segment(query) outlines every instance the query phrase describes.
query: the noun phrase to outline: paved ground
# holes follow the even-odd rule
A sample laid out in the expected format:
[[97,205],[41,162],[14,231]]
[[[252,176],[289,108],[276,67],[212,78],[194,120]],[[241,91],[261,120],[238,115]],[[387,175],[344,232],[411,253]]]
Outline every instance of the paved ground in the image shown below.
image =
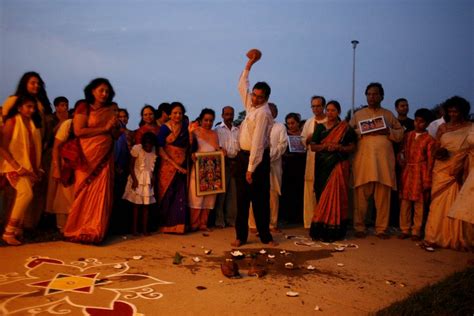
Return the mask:
[[[199,314],[292,315],[311,315],[322,313],[329,315],[365,315],[406,297],[411,293],[452,273],[468,266],[468,260],[474,259],[473,253],[440,250],[430,253],[420,249],[413,241],[395,239],[383,240],[370,236],[365,239],[349,239],[340,244],[344,251],[335,251],[336,246],[309,242],[303,229],[289,229],[274,237],[281,244],[275,248],[263,247],[253,235],[249,238],[250,243],[240,248],[246,258],[235,260],[239,266],[242,278],[230,279],[222,275],[220,265],[230,258],[231,242],[234,237],[234,229],[229,228],[210,232],[208,236],[198,233],[181,236],[157,234],[147,237],[119,237],[109,240],[104,246],[91,246],[62,242],[52,242],[0,248],[0,315],[47,315],[51,314],[74,315],[171,315]],[[247,276],[248,268],[253,265],[265,268],[267,275],[260,278]],[[184,257],[181,264],[172,264],[177,252]],[[288,297],[286,292],[298,292],[296,297]],[[294,269],[285,269],[287,262],[293,263]],[[263,248],[267,253],[259,254]]]

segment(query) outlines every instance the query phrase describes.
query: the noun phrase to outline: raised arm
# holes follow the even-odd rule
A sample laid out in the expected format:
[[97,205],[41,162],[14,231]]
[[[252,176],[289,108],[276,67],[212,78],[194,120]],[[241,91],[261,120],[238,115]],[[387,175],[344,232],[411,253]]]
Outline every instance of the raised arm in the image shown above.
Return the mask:
[[250,71],[252,67],[261,57],[261,52],[255,49],[251,49],[247,54],[248,60],[246,64],[245,68],[240,77],[238,86],[238,90],[245,108],[246,109],[251,106],[251,100],[249,94],[249,82],[248,78]]

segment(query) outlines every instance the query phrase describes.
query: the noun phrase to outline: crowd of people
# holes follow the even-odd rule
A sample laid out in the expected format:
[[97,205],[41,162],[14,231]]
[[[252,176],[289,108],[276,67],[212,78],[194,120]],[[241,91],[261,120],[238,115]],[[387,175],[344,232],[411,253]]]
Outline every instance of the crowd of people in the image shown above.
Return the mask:
[[[70,111],[68,99],[62,96],[55,98],[53,111],[42,79],[37,72],[24,73],[16,90],[2,105],[0,168],[5,218],[2,239],[9,245],[21,245],[23,229],[35,229],[44,214],[55,213],[56,225],[67,241],[99,244],[108,233],[130,233],[147,235],[155,231],[178,234],[235,226],[234,248],[247,243],[249,233],[256,233],[263,244],[277,245],[272,234],[281,233],[281,228],[288,224],[304,226],[313,239],[330,242],[346,238],[347,230],[353,228],[355,238],[364,238],[368,235],[367,224],[375,212],[374,231],[383,240],[391,237],[389,226],[399,227],[398,238],[422,241],[424,247],[442,247],[465,250],[474,248],[474,212],[471,193],[474,186],[474,127],[469,119],[470,105],[463,97],[454,96],[441,104],[442,113],[435,121],[432,109],[420,108],[414,114],[414,120],[408,117],[408,100],[401,98],[395,102],[396,115],[381,105],[385,92],[381,83],[370,83],[365,90],[367,104],[341,120],[341,106],[337,100],[326,101],[323,96],[313,96],[309,102],[314,116],[305,120],[297,112],[287,113],[284,124],[276,122],[278,107],[270,101],[271,87],[265,82],[257,82],[251,90],[248,79],[252,66],[262,57],[259,51],[251,50],[238,84],[245,117],[237,126],[233,106],[225,106],[219,111],[222,121],[216,124],[216,111],[205,107],[194,122],[187,117],[185,106],[181,102],[161,103],[157,108],[146,104],[140,112],[141,120],[137,130],[128,129],[129,112],[113,101],[115,93],[110,81],[102,77],[93,80],[84,88],[84,99],[77,101]],[[198,194],[200,173],[195,164],[199,153],[217,153],[224,157],[222,177],[225,193]]]

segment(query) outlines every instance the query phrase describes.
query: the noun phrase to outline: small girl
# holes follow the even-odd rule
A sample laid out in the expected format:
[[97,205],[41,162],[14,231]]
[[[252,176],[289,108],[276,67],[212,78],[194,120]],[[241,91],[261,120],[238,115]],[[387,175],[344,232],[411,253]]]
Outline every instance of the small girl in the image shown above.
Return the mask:
[[41,154],[41,118],[37,110],[37,102],[35,98],[27,95],[18,97],[16,101],[9,111],[5,118],[5,124],[3,128],[2,147],[2,160],[0,165],[0,169],[6,176],[10,184],[16,192],[15,198],[8,221],[3,234],[2,239],[9,245],[20,245],[23,231],[23,223],[26,212],[33,198],[33,185],[40,180],[44,171],[40,170]]
[[127,200],[134,204],[133,209],[133,224],[132,231],[134,235],[137,235],[138,227],[138,210],[140,205],[143,205],[142,229],[143,235],[148,235],[148,205],[156,202],[154,195],[153,184],[154,183],[153,174],[155,163],[157,157],[155,149],[156,143],[156,135],[151,132],[146,132],[141,139],[141,144],[133,145],[131,152],[131,173],[128,178],[123,197],[123,199]]

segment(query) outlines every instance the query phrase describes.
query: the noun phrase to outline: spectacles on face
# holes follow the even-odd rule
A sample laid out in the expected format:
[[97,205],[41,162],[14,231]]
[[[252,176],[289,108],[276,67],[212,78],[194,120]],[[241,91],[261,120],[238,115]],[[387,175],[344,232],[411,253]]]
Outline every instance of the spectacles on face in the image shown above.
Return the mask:
[[257,95],[257,94],[253,92],[252,91],[251,96],[256,98],[260,100],[265,100],[266,96],[265,98],[265,95]]

